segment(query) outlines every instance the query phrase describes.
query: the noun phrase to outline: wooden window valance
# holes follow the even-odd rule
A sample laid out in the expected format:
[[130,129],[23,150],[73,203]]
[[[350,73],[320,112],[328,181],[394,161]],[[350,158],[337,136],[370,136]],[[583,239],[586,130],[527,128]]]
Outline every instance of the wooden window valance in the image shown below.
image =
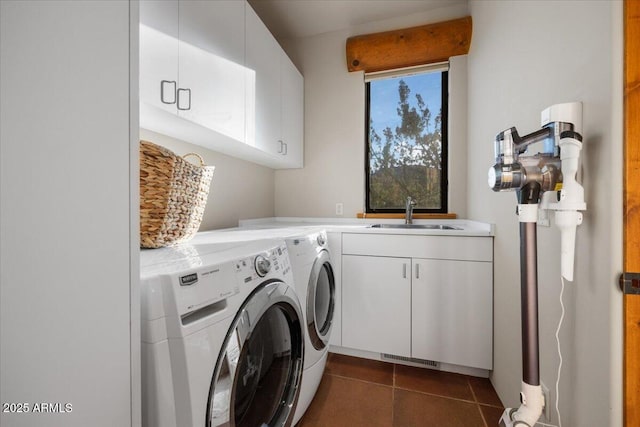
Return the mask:
[[399,30],[350,37],[347,41],[346,46],[347,66],[349,71],[375,72],[447,61],[452,56],[467,54],[470,47],[472,32],[472,18],[468,16],[463,18]]

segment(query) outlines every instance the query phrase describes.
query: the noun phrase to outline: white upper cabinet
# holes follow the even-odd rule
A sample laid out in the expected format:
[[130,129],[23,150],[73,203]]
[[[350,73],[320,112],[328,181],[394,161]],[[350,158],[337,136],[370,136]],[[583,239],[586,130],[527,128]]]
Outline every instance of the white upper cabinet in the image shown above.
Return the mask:
[[255,122],[249,121],[247,125],[247,134],[253,136],[253,144],[266,152],[276,155],[280,151],[279,142],[281,138],[281,49],[278,43],[251,7],[246,7],[246,36],[248,42],[246,48],[246,64],[248,68],[255,71],[255,97],[253,101],[255,106]]
[[249,5],[244,1],[232,0],[198,1],[155,0],[141,2],[140,51],[140,75],[141,127],[161,133],[217,151],[275,168],[302,167],[302,90],[302,78],[275,39]]
[[304,114],[304,81],[302,76],[295,66],[283,51],[281,58],[282,65],[282,139],[286,153],[288,163],[293,167],[303,167]]
[[248,105],[254,104],[249,108],[255,115],[255,121],[247,120],[247,129],[248,143],[253,143],[258,148],[272,155],[282,168],[294,168],[303,166],[303,80],[301,75],[272,35],[251,7],[247,4],[246,13],[246,66],[255,72],[255,98],[246,100]]
[[140,77],[139,86],[141,103],[166,111],[176,113],[176,93],[178,85],[179,39],[179,1],[164,0],[162,1],[144,1],[140,3]]
[[179,114],[189,120],[235,141],[245,142],[245,87],[246,83],[244,61],[245,38],[244,25],[244,2],[234,0],[228,1],[218,0],[214,2],[194,1],[180,1],[179,19],[180,23],[179,103]]
[[[244,61],[244,2],[231,0],[214,2],[161,0],[141,2],[140,52],[141,98],[143,105],[142,126],[201,144],[217,150],[219,143],[233,141],[245,142],[245,87],[246,83]],[[180,132],[181,127],[153,113],[153,109],[147,107],[154,107],[172,113],[215,132],[201,141],[195,141]]]

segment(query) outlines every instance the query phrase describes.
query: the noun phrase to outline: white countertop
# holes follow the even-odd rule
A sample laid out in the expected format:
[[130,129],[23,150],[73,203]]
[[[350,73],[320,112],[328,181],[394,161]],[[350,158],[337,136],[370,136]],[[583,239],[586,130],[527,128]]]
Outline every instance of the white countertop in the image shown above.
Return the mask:
[[273,217],[267,218],[244,220],[239,220],[239,229],[248,230],[283,228],[322,228],[330,232],[355,233],[423,235],[477,236],[494,236],[494,224],[462,219],[439,219],[427,220],[417,219],[412,222],[416,225],[447,225],[460,228],[460,230],[431,229],[417,228],[370,228],[375,224],[403,224],[405,220],[391,219],[367,219],[345,218],[317,218],[295,217]]
[[416,225],[448,225],[462,228],[455,230],[408,228],[370,228],[374,224],[403,224],[404,220],[392,219],[321,218],[281,217],[272,217],[239,221],[239,227],[199,232],[190,241],[173,246],[156,249],[141,249],[141,268],[144,276],[156,272],[156,268],[164,268],[170,265],[193,267],[199,265],[201,257],[218,252],[225,251],[248,245],[256,240],[273,239],[280,239],[319,230],[330,232],[404,235],[465,236],[490,237],[494,235],[494,225],[492,224],[463,219],[423,220],[413,220]]

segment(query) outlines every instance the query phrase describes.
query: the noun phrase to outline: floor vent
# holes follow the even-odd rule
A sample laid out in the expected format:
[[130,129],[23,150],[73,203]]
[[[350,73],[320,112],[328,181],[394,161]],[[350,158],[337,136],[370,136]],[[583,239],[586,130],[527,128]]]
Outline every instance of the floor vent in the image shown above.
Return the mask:
[[440,365],[439,362],[414,358],[407,357],[382,353],[381,355],[383,360],[391,361],[395,361],[408,362],[412,364],[415,364],[423,366],[427,366],[433,368],[439,368]]

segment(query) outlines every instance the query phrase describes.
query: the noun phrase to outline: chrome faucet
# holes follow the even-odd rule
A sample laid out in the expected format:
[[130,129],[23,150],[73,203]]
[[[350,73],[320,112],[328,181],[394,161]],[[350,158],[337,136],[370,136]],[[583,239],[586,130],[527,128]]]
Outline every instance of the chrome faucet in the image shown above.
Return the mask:
[[412,224],[412,221],[413,209],[416,204],[415,200],[413,200],[411,196],[408,196],[406,201],[406,205],[405,210],[406,210],[405,215],[405,224]]

